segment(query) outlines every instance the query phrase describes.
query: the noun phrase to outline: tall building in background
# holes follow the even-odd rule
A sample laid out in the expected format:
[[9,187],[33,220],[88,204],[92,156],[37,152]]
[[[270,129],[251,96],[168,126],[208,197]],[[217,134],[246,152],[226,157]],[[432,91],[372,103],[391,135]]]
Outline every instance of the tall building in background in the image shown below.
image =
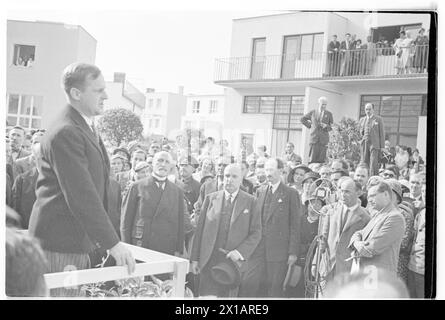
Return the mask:
[[146,104],[142,117],[142,122],[144,126],[144,135],[159,135],[166,136],[170,139],[174,139],[174,132],[180,131],[181,125],[181,117],[185,114],[186,104],[186,98],[183,93],[183,87],[178,87],[178,93],[166,92],[155,92],[155,90],[150,88],[147,89],[145,94]]
[[[307,161],[309,149],[309,138],[308,129],[302,127],[300,116],[317,107],[317,101],[320,96],[328,97],[328,108],[333,114],[335,123],[346,117],[357,120],[364,115],[364,105],[368,102],[374,103],[377,114],[383,117],[386,134],[392,145],[405,145],[418,148],[425,158],[427,94],[427,70],[423,68],[413,68],[404,74],[397,74],[395,54],[390,45],[399,37],[399,31],[405,30],[414,41],[421,27],[428,33],[430,26],[430,18],[428,14],[336,12],[295,12],[290,13],[233,20],[230,57],[216,59],[214,82],[226,88],[225,105],[231,109],[224,112],[224,135],[234,150],[238,150],[242,137],[256,146],[265,144],[273,155],[282,155],[287,141],[295,143],[295,151]],[[344,40],[347,32],[365,44],[369,35],[374,49],[370,51],[356,50],[338,56],[338,65],[332,65],[332,56],[328,55],[327,49],[333,35],[337,35],[340,42]],[[429,46],[425,45],[417,48],[416,55],[428,59]],[[346,55],[349,61],[346,68],[341,67]],[[387,49],[379,48],[382,43]]]
[[97,40],[80,26],[60,23],[40,21],[25,21],[7,20],[7,27],[7,95],[6,99],[7,127],[18,125],[28,129],[47,128],[66,103],[66,99],[61,86],[61,76],[64,68],[71,63],[79,61],[95,64]]

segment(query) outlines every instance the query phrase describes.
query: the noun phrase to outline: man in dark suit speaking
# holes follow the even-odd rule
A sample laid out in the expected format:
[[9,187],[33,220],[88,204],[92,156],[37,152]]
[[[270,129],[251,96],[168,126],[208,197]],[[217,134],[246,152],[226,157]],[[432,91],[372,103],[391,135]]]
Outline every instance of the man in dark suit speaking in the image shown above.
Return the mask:
[[301,123],[305,126],[310,129],[310,141],[309,139],[310,149],[309,153],[310,159],[310,163],[324,163],[326,159],[327,146],[329,142],[329,133],[332,129],[331,126],[333,123],[333,116],[331,112],[326,109],[328,101],[326,97],[320,97],[318,100],[319,108],[311,111],[305,115],[301,119]]
[[374,105],[368,102],[365,106],[365,111],[366,115],[360,119],[360,133],[362,137],[361,144],[361,162],[366,163],[370,169],[370,176],[378,175],[380,155],[380,152],[384,147],[385,138],[384,125],[382,118],[374,114]]
[[[49,263],[49,272],[60,272],[68,269],[85,269],[90,267],[89,253],[97,249],[108,250],[118,265],[127,265],[130,274],[134,271],[135,261],[131,253],[121,242],[107,214],[107,194],[109,186],[109,161],[106,150],[100,137],[96,132],[94,126],[94,117],[102,113],[106,97],[105,82],[100,70],[96,66],[82,63],[75,63],[68,66],[63,72],[63,84],[69,103],[41,141],[41,156],[38,160],[39,174],[36,186],[36,200],[31,215],[29,229],[30,234],[39,238]],[[75,290],[59,289],[51,294],[60,295],[80,294]]]

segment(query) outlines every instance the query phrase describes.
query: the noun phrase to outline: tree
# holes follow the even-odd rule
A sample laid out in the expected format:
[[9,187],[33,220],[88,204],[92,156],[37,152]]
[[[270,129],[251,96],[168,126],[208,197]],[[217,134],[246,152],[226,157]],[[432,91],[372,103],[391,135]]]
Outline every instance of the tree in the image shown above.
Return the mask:
[[122,142],[129,143],[127,142],[141,138],[143,130],[143,126],[139,117],[131,111],[123,108],[119,108],[117,109],[112,109],[105,111],[103,115],[98,122],[98,130],[102,136],[113,144],[117,146],[121,145]]
[[349,118],[343,117],[339,123],[333,125],[333,129],[330,133],[330,141],[328,145],[328,149],[327,153],[329,160],[336,159],[341,159],[350,160],[357,164],[360,160],[360,144],[361,136],[359,130],[359,124],[356,120]]

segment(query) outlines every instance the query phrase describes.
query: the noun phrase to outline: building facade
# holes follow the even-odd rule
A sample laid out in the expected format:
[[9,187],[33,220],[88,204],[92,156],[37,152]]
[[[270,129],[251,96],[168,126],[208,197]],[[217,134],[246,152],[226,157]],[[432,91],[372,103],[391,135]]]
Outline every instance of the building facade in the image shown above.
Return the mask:
[[225,98],[224,94],[204,95],[187,95],[186,109],[186,113],[182,118],[181,125],[181,129],[185,129],[189,128],[201,130],[206,137],[213,137],[219,141],[222,137],[224,126],[224,104]]
[[174,139],[174,134],[180,130],[181,126],[181,118],[185,115],[186,103],[186,98],[183,93],[183,88],[179,87],[178,93],[164,92],[156,92],[152,89],[148,89],[145,95],[146,99],[146,106],[142,116],[142,120],[144,127],[144,135],[162,135]]
[[[430,17],[426,14],[297,12],[293,13],[233,20],[232,28],[231,57],[215,59],[215,83],[226,87],[225,104],[231,108],[224,116],[224,136],[235,149],[239,148],[242,139],[246,138],[255,146],[265,144],[272,155],[282,155],[287,141],[293,141],[297,151],[307,162],[309,149],[309,130],[302,126],[300,119],[302,115],[317,107],[317,101],[320,96],[328,97],[328,108],[333,114],[335,123],[346,117],[357,120],[364,115],[364,104],[373,101],[377,113],[384,118],[386,135],[393,145],[399,144],[419,148],[421,155],[425,157],[426,143],[427,69],[411,69],[402,74],[397,74],[396,59],[390,42],[397,40],[400,29],[404,30],[415,40],[419,28],[430,29]],[[333,35],[337,35],[340,42],[344,40],[347,32],[366,43],[369,36],[368,52],[359,49],[346,51],[334,57],[327,52],[328,45]],[[428,58],[428,45],[419,47],[423,57]]]
[[97,41],[81,26],[50,22],[36,21],[25,21],[7,20],[7,95],[6,99],[7,127],[19,125],[27,129],[47,128],[55,118],[66,102],[66,98],[61,86],[61,76],[65,67],[74,62],[80,61],[95,64],[96,50]]
[[114,77],[113,81],[106,81],[106,90],[108,98],[104,103],[104,110],[114,109],[119,108],[123,108],[129,110],[133,112],[141,118],[145,107],[145,97],[144,93],[139,90],[127,80],[125,73],[114,73]]

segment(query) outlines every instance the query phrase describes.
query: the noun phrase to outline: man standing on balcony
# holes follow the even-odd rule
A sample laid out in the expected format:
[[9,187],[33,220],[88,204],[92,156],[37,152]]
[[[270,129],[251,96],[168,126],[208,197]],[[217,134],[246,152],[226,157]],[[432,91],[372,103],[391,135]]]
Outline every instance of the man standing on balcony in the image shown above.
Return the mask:
[[310,157],[310,163],[324,163],[326,158],[327,146],[329,142],[329,133],[332,129],[331,126],[333,123],[333,116],[331,112],[326,109],[328,101],[326,97],[320,97],[318,100],[319,106],[318,110],[313,110],[308,113],[301,118],[300,122],[310,130],[310,141],[309,139],[310,147],[309,155]]
[[340,46],[340,50],[342,54],[341,70],[340,74],[341,76],[345,76],[350,75],[351,54],[350,50],[354,49],[353,46],[353,42],[352,42],[350,33],[346,33],[345,38],[346,36],[346,40],[342,41]]
[[370,176],[378,175],[380,154],[380,150],[384,148],[385,139],[384,124],[382,118],[374,114],[374,105],[368,102],[365,106],[365,111],[366,115],[360,119],[360,133],[362,137],[361,144],[361,161],[367,164],[370,169]]
[[337,39],[337,35],[333,35],[332,40],[329,44],[328,46],[329,76],[338,76],[339,72],[340,62],[340,58],[339,54],[340,48],[340,43]]

